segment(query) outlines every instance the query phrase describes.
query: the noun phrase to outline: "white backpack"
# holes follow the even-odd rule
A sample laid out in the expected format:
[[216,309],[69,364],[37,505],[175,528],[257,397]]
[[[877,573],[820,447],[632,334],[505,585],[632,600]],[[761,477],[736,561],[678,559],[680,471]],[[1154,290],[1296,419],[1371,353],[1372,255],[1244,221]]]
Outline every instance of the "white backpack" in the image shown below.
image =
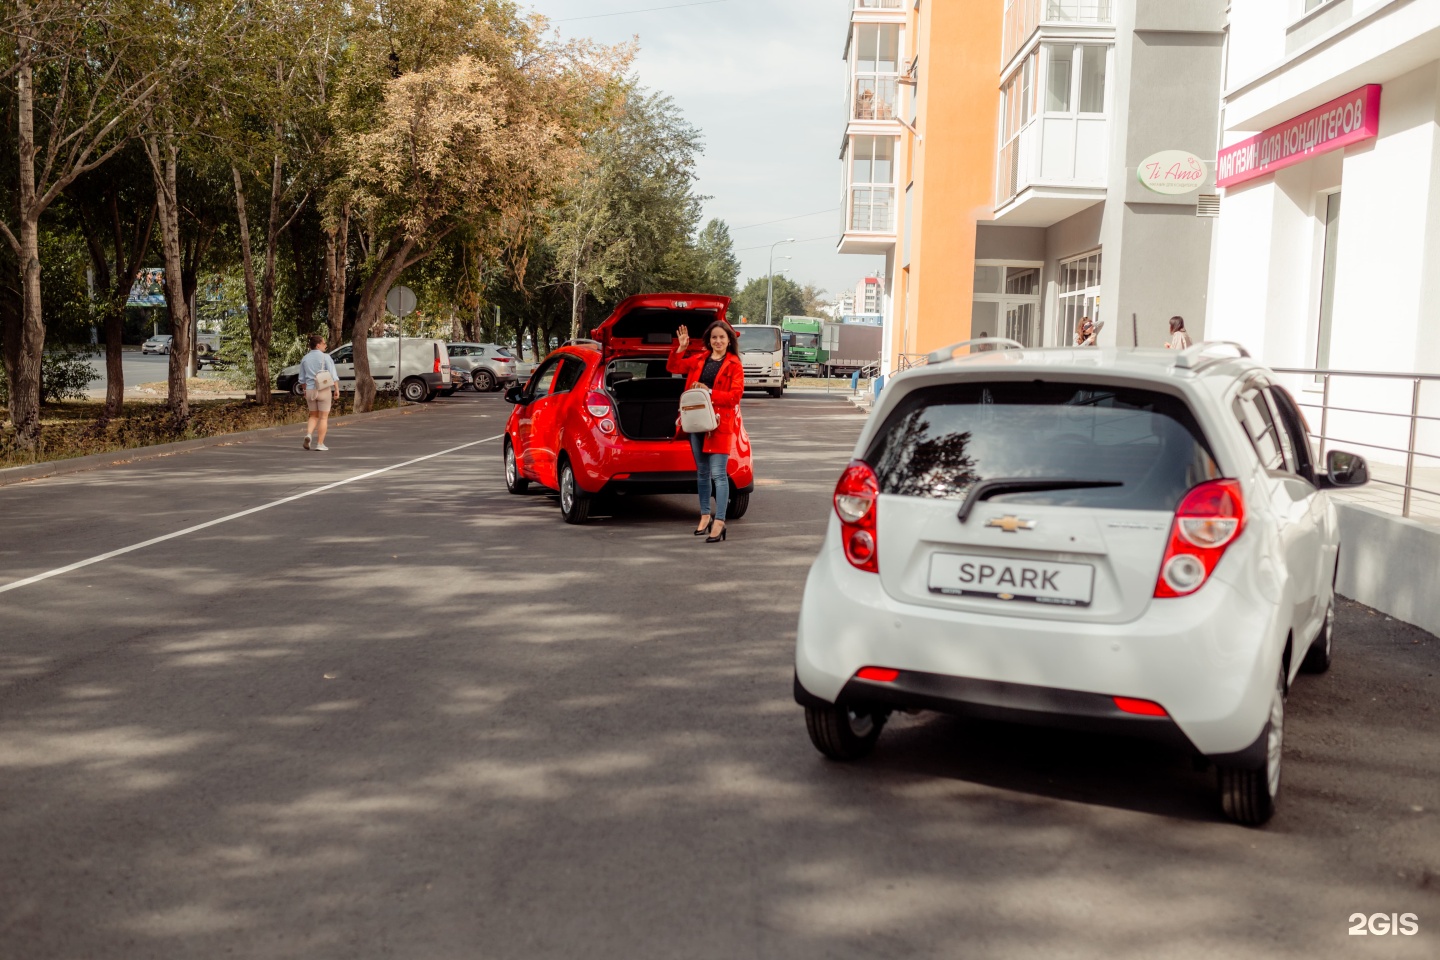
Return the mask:
[[699,385],[683,391],[680,400],[680,428],[683,432],[692,434],[712,432],[718,425],[718,417],[714,409],[709,390]]

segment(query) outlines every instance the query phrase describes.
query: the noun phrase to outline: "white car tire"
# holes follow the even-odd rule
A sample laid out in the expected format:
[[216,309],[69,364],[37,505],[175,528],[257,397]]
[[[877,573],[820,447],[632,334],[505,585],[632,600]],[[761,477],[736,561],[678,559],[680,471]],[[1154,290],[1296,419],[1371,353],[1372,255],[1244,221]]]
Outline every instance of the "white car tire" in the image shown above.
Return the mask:
[[1236,823],[1247,826],[1260,826],[1267,822],[1275,812],[1280,780],[1284,725],[1285,677],[1282,669],[1272,696],[1269,718],[1262,734],[1265,747],[1263,757],[1256,763],[1218,766],[1217,773],[1222,808],[1226,816]]
[[806,727],[813,745],[830,760],[849,761],[861,759],[872,751],[886,722],[887,715],[881,712],[858,711],[834,704],[805,706]]

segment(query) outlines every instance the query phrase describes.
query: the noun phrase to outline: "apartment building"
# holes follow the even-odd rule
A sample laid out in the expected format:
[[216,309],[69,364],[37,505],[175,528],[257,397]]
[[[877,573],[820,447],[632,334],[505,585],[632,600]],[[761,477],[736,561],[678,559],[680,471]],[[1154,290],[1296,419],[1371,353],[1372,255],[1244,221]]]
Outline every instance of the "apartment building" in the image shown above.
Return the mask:
[[1200,336],[1207,311],[1210,247],[1216,208],[1213,163],[1218,132],[1218,95],[1223,59],[1225,0],[996,0],[1004,5],[993,210],[977,230],[971,327],[1035,346],[1071,345],[1082,317],[1101,323],[1100,344],[1160,346],[1168,339],[1168,319],[1184,316],[1192,336]]
[[969,329],[969,265],[974,257],[976,223],[989,213],[993,159],[993,126],[998,95],[992,69],[999,43],[1002,10],[998,0],[964,4],[947,0],[850,0],[850,16],[844,49],[847,71],[845,128],[841,151],[844,192],[840,252],[884,256],[886,268],[870,287],[874,298],[857,287],[855,313],[881,315],[886,329],[882,362],[887,371],[899,368],[924,352],[965,337]]
[[873,314],[883,314],[885,295],[884,284],[882,280],[876,277],[864,277],[857,283],[854,296],[854,313]]
[[1218,199],[1214,176],[1225,25],[1226,0],[982,0],[964,4],[939,0],[853,0],[847,53],[850,71],[845,149],[846,221],[839,251],[884,254],[887,267],[887,369],[895,369],[931,348],[973,336],[1006,336],[1036,347],[1070,343],[1083,316],[1101,323],[1100,343],[1159,346],[1168,339],[1168,318],[1183,315],[1194,337],[1203,333],[1209,294],[1209,264]]
[[[1221,192],[1207,332],[1240,342],[1273,366],[1402,372],[1440,372],[1440,3],[1433,0],[1231,0],[1223,108],[1223,144],[1218,154]],[[1409,381],[1360,381],[1337,379],[1331,402],[1342,407],[1410,411]],[[1396,417],[1387,436],[1377,417],[1362,424],[1331,423],[1332,433],[1404,449],[1408,440],[1408,421]],[[1440,390],[1425,396],[1423,413],[1440,416]],[[1422,446],[1438,425],[1420,424]],[[1313,377],[1296,389],[1320,390]],[[1383,459],[1380,449],[1364,451]]]

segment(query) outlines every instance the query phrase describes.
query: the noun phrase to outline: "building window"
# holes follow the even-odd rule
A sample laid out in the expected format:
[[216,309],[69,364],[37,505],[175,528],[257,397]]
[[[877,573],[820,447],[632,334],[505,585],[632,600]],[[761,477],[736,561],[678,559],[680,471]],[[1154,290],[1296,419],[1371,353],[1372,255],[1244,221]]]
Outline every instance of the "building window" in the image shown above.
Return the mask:
[[886,232],[894,229],[894,155],[897,138],[889,136],[859,135],[852,138],[850,180],[850,217],[848,229],[853,231]]
[[893,119],[897,114],[899,70],[900,26],[893,24],[862,24],[855,26],[854,105],[852,119],[863,120],[880,120]]
[[1103,113],[1105,109],[1105,83],[1107,48],[1099,45],[1084,45],[1079,48],[1082,52],[1079,112],[1084,113]]
[[1027,346],[1041,346],[1041,333],[1039,326],[1040,288],[1039,284],[1041,264],[1030,262],[980,261],[975,264],[972,303],[971,338],[1002,336],[1015,340]]
[[1000,150],[996,171],[996,206],[1002,205],[1018,192],[1020,180],[1020,154],[1019,137],[1021,132],[1032,120],[1036,111],[1035,94],[1035,82],[1038,69],[1038,50],[1030,54],[1002,85],[1000,103],[1001,110],[999,136]]
[[1048,77],[1046,99],[1046,111],[1050,113],[1069,113],[1071,109],[1071,86],[1074,45],[1056,45],[1048,45],[1049,56]]
[[[1109,46],[1097,44],[1047,44],[1046,114],[1103,114],[1105,110],[1105,89]],[[1073,96],[1078,89],[1079,97]]]
[[1076,331],[1082,318],[1088,317],[1097,324],[1103,323],[1100,313],[1101,252],[1095,252],[1060,262],[1057,278],[1057,344],[1063,346],[1074,345]]

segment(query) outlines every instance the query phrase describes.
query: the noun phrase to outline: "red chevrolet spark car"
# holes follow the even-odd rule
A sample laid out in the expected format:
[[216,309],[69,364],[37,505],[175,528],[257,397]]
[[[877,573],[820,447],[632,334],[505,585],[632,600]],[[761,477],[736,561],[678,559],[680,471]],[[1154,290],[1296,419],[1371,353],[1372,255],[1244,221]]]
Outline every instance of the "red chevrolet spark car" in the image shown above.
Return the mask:
[[[676,430],[684,378],[667,372],[666,363],[678,326],[685,325],[691,333],[691,352],[704,351],[701,334],[712,321],[725,318],[729,297],[697,294],[650,294],[627,298],[592,334],[595,339],[568,342],[550,354],[523,386],[510,387],[504,398],[515,405],[505,430],[503,453],[506,484],[510,493],[525,493],[531,481],[558,491],[563,519],[572,524],[587,520],[592,502],[598,495],[696,493],[696,467],[688,440]],[[750,441],[741,418],[736,449],[729,460],[730,496],[727,519],[739,519],[746,512],[754,483]]]

